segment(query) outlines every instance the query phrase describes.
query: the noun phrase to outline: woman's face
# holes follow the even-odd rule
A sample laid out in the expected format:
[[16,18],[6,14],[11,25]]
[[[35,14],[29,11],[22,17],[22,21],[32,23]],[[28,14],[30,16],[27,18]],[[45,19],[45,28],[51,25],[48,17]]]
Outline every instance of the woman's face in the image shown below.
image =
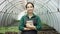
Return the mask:
[[27,13],[31,14],[32,12],[33,14],[34,6],[33,8],[32,4],[28,4],[27,7]]

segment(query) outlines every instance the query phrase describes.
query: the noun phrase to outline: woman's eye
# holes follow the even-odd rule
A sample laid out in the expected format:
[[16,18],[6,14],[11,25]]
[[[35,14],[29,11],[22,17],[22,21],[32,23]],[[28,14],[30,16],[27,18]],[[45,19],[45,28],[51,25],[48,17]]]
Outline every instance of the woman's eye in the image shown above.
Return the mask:
[[26,7],[29,8],[33,8],[31,5],[30,7]]
[[28,6],[27,8],[29,8]]

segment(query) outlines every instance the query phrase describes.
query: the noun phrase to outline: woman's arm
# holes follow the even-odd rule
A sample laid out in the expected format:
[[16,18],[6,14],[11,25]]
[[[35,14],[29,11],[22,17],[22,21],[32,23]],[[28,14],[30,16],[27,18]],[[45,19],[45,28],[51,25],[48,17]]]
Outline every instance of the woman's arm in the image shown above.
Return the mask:
[[40,17],[37,17],[37,25],[36,26],[32,25],[30,25],[26,24],[29,29],[30,27],[31,31],[32,29],[35,30],[33,29],[37,30],[41,30],[42,28]]
[[31,30],[28,28],[24,27],[24,17],[22,17],[20,21],[19,28],[19,30],[23,31],[24,30]]
[[38,15],[37,20],[36,30],[40,31],[42,28],[42,26],[41,21],[39,16]]
[[24,21],[23,16],[20,21],[19,28],[19,30],[23,31],[24,29]]

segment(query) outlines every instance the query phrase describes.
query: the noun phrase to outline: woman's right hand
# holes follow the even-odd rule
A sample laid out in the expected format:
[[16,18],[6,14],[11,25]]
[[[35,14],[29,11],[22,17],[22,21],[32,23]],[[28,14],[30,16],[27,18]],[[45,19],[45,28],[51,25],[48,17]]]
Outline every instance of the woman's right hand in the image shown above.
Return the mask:
[[30,30],[32,29],[26,28],[23,29],[26,30]]

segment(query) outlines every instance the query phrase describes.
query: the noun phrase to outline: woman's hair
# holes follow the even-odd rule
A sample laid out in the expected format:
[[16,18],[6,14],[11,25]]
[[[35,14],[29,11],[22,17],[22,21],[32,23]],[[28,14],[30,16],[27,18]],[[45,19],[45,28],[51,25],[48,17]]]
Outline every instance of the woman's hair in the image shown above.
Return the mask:
[[27,5],[30,4],[33,6],[34,9],[34,4],[30,2],[27,2],[26,6],[25,6],[27,9]]

